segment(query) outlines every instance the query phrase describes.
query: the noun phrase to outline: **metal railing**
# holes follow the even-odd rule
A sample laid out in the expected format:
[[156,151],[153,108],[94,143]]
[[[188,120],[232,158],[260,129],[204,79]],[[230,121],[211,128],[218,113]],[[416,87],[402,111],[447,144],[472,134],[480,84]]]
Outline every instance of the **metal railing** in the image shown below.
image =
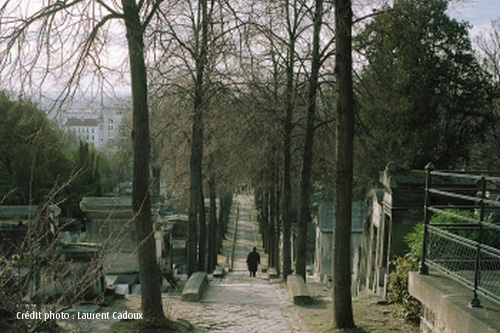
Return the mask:
[[[424,226],[420,274],[427,274],[430,267],[445,274],[472,291],[473,297],[470,303],[471,307],[481,307],[478,294],[500,305],[500,200],[500,177],[491,173],[467,173],[443,171],[435,171],[433,166],[430,162],[426,167],[427,176],[425,190]],[[442,214],[442,219],[430,219],[434,214]]]

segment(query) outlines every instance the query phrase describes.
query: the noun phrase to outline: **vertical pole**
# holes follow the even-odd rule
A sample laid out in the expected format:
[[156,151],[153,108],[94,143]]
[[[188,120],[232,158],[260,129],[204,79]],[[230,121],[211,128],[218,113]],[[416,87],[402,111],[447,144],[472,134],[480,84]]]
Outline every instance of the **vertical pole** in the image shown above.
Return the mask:
[[484,200],[486,197],[486,181],[484,173],[481,178],[481,189],[480,212],[480,218],[478,224],[478,235],[476,253],[476,257],[474,271],[474,286],[473,293],[474,291],[474,296],[469,305],[474,308],[480,308],[481,306],[477,293],[480,275],[481,249],[483,229],[483,224],[485,212],[485,205]]
[[429,162],[425,167],[426,173],[425,192],[424,215],[423,241],[422,246],[421,260],[419,273],[424,275],[428,275],[428,267],[426,263],[425,263],[427,251],[428,243],[428,228],[430,216],[428,208],[430,203],[430,195],[429,190],[432,184],[432,177],[431,173],[434,169],[434,165]]

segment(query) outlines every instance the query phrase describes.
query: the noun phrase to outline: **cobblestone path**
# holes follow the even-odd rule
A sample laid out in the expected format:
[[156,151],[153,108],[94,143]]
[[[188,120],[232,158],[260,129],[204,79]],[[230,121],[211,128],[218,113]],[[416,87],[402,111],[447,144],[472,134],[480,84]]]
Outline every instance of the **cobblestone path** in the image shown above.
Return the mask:
[[228,332],[236,333],[241,332],[310,332],[300,319],[296,309],[292,302],[285,285],[280,279],[269,280],[266,274],[261,273],[260,268],[256,277],[250,277],[246,265],[246,257],[249,251],[255,246],[260,250],[262,266],[267,267],[267,256],[263,253],[254,214],[252,196],[240,195],[237,199],[239,210],[235,245],[234,250],[233,270],[223,278],[211,278],[208,289],[204,292],[201,302],[182,302],[176,301],[170,304],[172,313],[188,321],[201,331]]

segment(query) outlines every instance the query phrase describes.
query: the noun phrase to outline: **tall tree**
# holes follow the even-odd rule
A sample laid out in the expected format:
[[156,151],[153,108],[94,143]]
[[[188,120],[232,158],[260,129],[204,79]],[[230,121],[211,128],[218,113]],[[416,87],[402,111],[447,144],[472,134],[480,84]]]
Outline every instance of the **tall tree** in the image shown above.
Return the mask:
[[[205,84],[204,79],[207,53],[208,33],[208,11],[207,4],[208,0],[199,0],[197,15],[194,19],[197,23],[195,29],[195,45],[192,53],[195,62],[193,116],[191,138],[189,207],[188,213],[187,272],[189,276],[197,270],[205,270],[205,249],[206,245],[205,220],[205,211],[203,191],[202,163],[203,159],[203,130],[204,126],[203,122],[204,94]],[[200,240],[198,245],[198,236],[199,234]]]
[[[8,1],[0,9],[2,17],[8,17],[1,35],[2,44],[7,46],[2,50],[5,60],[17,56],[14,68],[10,65],[10,70],[15,70],[26,75],[25,81],[36,80],[38,65],[46,71],[41,74],[41,84],[50,77],[53,71],[58,72],[67,68],[72,70],[65,87],[70,90],[78,88],[79,79],[85,74],[84,70],[91,66],[96,65],[93,71],[102,74],[100,42],[107,41],[101,34],[110,21],[117,19],[125,24],[131,79],[133,102],[133,122],[132,135],[134,155],[132,202],[137,233],[139,266],[142,289],[141,293],[143,317],[146,324],[166,324],[161,298],[159,271],[155,259],[155,251],[151,215],[151,206],[149,192],[149,173],[150,147],[147,73],[145,55],[144,36],[146,28],[157,12],[162,0],[148,1],[122,0],[121,5],[117,2],[75,0],[70,2],[52,1],[43,2],[39,7],[31,8],[31,3]],[[35,54],[18,54],[21,49],[15,48],[17,44],[28,46],[33,41],[25,38],[34,30],[37,36],[36,42],[43,42],[37,45]],[[80,39],[84,36],[82,43],[66,43],[73,38]]]
[[307,227],[311,220],[310,202],[311,182],[311,176],[313,160],[313,152],[316,111],[316,103],[318,87],[319,70],[321,66],[320,49],[320,36],[323,12],[323,0],[315,0],[315,6],[313,24],[311,71],[309,79],[309,89],[308,96],[306,129],[304,147],[302,165],[300,193],[300,214],[298,224],[297,256],[296,273],[302,276],[306,281],[306,263],[307,241]]
[[[291,259],[291,237],[292,215],[292,181],[291,177],[292,161],[291,154],[292,144],[293,114],[295,103],[295,85],[294,81],[295,77],[294,73],[295,59],[295,45],[297,37],[297,25],[298,17],[296,0],[291,8],[290,0],[285,2],[287,18],[286,16],[288,38],[287,40],[288,46],[286,64],[286,91],[285,110],[283,120],[283,214],[283,279],[286,281],[287,276],[291,273],[292,264]],[[290,10],[292,10],[293,16],[291,15]]]
[[[141,303],[144,319],[153,324],[161,324],[164,318],[163,307],[161,297],[159,271],[156,261],[155,248],[155,243],[151,217],[151,206],[149,188],[149,178],[150,144],[147,75],[144,53],[144,33],[147,21],[141,23],[140,14],[141,7],[133,0],[122,0],[123,13],[127,34],[127,43],[129,52],[133,105],[133,129],[132,136],[134,155],[132,202],[138,242],[139,274],[141,285]],[[161,0],[154,5],[159,6]]]
[[[257,166],[256,174],[259,180],[254,183],[262,192],[262,223],[266,225],[264,233],[265,248],[271,251],[270,255],[276,268],[280,265],[277,248],[279,235],[272,235],[281,231],[272,225],[278,225],[271,218],[279,220],[279,216],[270,213],[271,195],[270,191],[279,191],[283,204],[281,212],[283,224],[283,280],[292,271],[291,252],[291,227],[294,219],[292,197],[293,166],[292,159],[293,145],[292,134],[294,126],[294,115],[297,103],[296,93],[297,87],[297,52],[297,43],[304,28],[304,22],[306,3],[295,0],[288,0],[283,2],[267,2],[262,10],[262,15],[253,18],[253,22],[258,28],[258,33],[254,37],[256,43],[262,43],[265,50],[262,54],[259,50],[251,64],[251,91],[253,102],[257,108],[264,111],[260,116],[270,123],[264,125],[266,129],[270,129],[274,132],[268,132],[262,137],[266,139],[260,156],[263,160]],[[281,162],[277,166],[273,166],[277,151],[281,156]],[[249,41],[249,53],[254,54],[256,50]],[[279,137],[273,136],[275,132]]]
[[75,166],[77,170],[81,170],[81,174],[76,181],[79,187],[78,192],[83,196],[101,196],[101,187],[100,183],[99,166],[100,157],[98,151],[94,147],[89,145],[89,143],[80,140],[75,159]]
[[351,296],[351,275],[350,252],[353,168],[354,120],[354,105],[352,75],[352,6],[350,0],[335,0],[336,47],[335,64],[335,70],[337,82],[338,96],[336,109],[337,113],[336,167],[335,174],[334,199],[335,212],[334,217],[332,251],[332,280],[333,302],[333,326],[340,328],[350,328],[354,327]]
[[188,257],[187,270],[189,275],[198,270],[206,270],[207,243],[206,234],[204,189],[205,143],[205,128],[208,122],[207,117],[211,109],[211,103],[216,103],[217,90],[224,89],[226,76],[218,82],[211,81],[216,77],[219,63],[226,53],[226,49],[233,41],[227,40],[228,30],[234,29],[233,24],[228,18],[232,16],[229,4],[211,0],[200,0],[194,2],[186,1],[174,2],[163,15],[167,18],[166,32],[164,27],[158,27],[160,32],[158,43],[163,48],[162,63],[155,70],[159,79],[158,86],[164,90],[172,90],[178,93],[177,98],[184,98],[192,113],[190,136],[189,178],[188,239]]
[[376,16],[356,38],[356,46],[366,59],[366,65],[361,72],[359,86],[359,133],[356,138],[364,143],[358,146],[356,166],[357,175],[364,180],[376,178],[388,162],[392,161],[404,167],[420,169],[430,161],[442,168],[463,168],[469,166],[472,145],[483,140],[484,130],[491,121],[492,111],[492,101],[496,92],[489,78],[476,60],[469,38],[466,24],[450,18],[447,14],[447,0],[400,0],[394,2],[394,6]]

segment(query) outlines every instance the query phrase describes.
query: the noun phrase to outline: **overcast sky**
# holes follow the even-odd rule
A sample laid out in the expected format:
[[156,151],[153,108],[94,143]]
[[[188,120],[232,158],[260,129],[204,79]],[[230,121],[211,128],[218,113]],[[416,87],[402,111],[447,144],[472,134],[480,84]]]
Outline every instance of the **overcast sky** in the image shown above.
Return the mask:
[[476,35],[481,32],[485,33],[491,29],[491,22],[500,18],[500,0],[462,0],[449,6],[449,15],[458,20],[468,21],[473,27],[471,31],[471,37]]

